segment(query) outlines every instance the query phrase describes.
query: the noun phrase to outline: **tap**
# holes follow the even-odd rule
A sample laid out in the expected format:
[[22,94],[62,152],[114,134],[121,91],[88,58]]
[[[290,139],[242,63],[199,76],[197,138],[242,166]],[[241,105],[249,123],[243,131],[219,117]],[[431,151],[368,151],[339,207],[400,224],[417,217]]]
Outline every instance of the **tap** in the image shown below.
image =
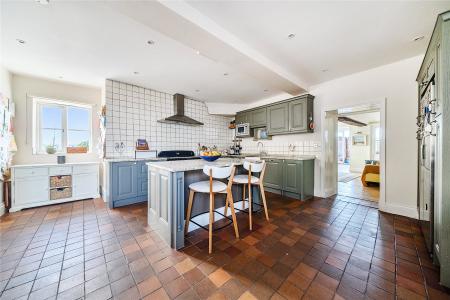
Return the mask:
[[[264,151],[264,145],[260,140],[257,144],[257,147],[259,154],[260,157],[264,155],[267,155],[267,152]],[[261,150],[260,148],[261,145]]]

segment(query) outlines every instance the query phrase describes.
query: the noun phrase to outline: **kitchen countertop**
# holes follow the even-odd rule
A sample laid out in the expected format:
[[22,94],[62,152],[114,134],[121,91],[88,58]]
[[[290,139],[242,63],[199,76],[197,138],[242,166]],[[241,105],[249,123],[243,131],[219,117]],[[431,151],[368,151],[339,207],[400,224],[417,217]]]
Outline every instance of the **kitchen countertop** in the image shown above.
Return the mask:
[[[316,159],[316,156],[312,155],[290,155],[272,154],[261,156],[262,159],[284,159],[301,160],[305,160]],[[142,161],[157,162],[166,161],[167,159],[163,157],[147,158],[140,158],[136,159],[132,157],[127,157],[123,158],[105,158],[102,160],[109,163],[112,162],[117,162],[138,161]],[[222,158],[237,158],[239,159],[249,157],[253,157],[258,158],[259,154],[252,153],[244,154],[238,155],[223,155]],[[203,161],[205,160],[200,160]]]
[[240,158],[253,157],[257,158],[259,157],[262,159],[284,159],[303,160],[309,160],[318,158],[314,155],[291,155],[273,154],[269,154],[260,156],[259,154],[243,154],[239,155],[224,155],[224,157],[236,157]]
[[[163,161],[156,161],[147,163],[148,166],[155,167],[166,170],[172,172],[180,172],[198,170],[202,170],[205,164],[219,166],[229,165],[231,164],[242,165],[245,157],[253,157],[246,155],[242,155],[240,156],[224,156],[213,162],[208,162],[202,159],[194,160]],[[316,157],[312,155],[299,155],[293,156],[271,155],[260,157],[263,159],[281,159],[304,160],[314,160]],[[252,156],[256,158],[259,156]]]
[[26,164],[16,165],[12,165],[11,168],[32,167],[44,167],[63,166],[84,165],[94,164],[98,164],[101,162],[81,162],[75,163],[77,162],[72,162],[70,163],[59,164],[57,163],[46,163]]
[[208,162],[202,159],[189,160],[167,161],[152,162],[148,162],[147,165],[151,167],[155,167],[161,169],[172,172],[181,172],[197,170],[203,170],[204,165],[223,166],[232,164],[241,165],[245,159],[241,158],[228,158],[224,157],[212,162]]
[[118,162],[137,161],[166,161],[166,158],[155,157],[153,158],[136,158],[138,159],[131,157],[125,157],[123,158],[104,158],[103,161],[108,162]]

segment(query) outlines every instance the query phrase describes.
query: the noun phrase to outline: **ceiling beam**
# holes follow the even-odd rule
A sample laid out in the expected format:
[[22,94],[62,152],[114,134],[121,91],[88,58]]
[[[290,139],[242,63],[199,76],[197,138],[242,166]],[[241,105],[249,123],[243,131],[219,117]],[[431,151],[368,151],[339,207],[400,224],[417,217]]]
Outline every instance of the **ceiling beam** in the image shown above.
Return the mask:
[[348,117],[338,116],[338,120],[339,122],[354,126],[359,127],[363,127],[367,126],[367,124],[356,120]]

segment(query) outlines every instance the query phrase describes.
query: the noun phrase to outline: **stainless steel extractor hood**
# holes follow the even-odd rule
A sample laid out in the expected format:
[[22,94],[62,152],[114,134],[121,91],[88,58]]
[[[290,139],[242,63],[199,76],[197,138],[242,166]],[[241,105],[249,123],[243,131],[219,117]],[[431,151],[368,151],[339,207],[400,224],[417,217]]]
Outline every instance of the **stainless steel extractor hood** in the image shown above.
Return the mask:
[[175,123],[187,125],[196,126],[204,125],[204,124],[189,117],[184,114],[184,95],[180,94],[174,94],[173,96],[174,104],[174,108],[175,114],[169,117],[159,120],[158,121],[158,122],[165,123],[170,123],[174,124]]

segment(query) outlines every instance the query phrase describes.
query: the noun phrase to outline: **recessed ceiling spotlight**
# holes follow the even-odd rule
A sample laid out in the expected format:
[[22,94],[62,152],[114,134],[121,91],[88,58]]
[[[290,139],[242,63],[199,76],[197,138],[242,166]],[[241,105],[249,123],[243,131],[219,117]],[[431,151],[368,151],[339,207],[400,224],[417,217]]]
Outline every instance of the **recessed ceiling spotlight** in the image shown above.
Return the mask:
[[287,36],[289,39],[293,39],[295,36],[296,35],[292,33]]
[[20,39],[16,39],[18,43],[23,44],[27,43],[24,41],[25,40]]
[[132,73],[136,74],[134,75],[138,75],[140,73],[136,71]]
[[323,69],[320,71],[324,73],[330,71],[327,69]]
[[196,50],[196,54],[199,55],[200,55],[200,51],[198,50]]
[[423,34],[422,36],[418,36],[413,38],[413,42],[416,42],[424,39],[424,38]]
[[151,40],[149,40],[148,39],[147,44],[152,45],[156,44],[155,43],[155,41]]
[[48,5],[50,1],[51,0],[35,0],[35,2],[36,2],[43,5]]
[[268,89],[264,89],[264,92],[268,92],[269,90]]
[[200,92],[200,90],[198,89],[196,89],[195,92]]
[[225,76],[226,76],[230,75],[227,73],[222,74]]

